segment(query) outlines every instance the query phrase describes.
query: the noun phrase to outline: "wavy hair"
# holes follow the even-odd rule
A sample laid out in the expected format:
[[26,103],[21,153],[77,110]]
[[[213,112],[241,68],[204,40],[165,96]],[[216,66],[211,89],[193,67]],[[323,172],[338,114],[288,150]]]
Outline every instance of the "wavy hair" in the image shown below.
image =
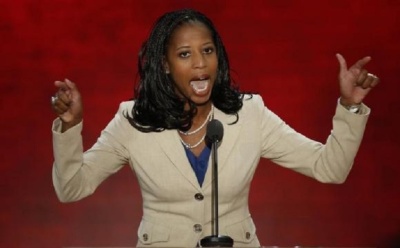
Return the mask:
[[[190,9],[183,9],[164,14],[156,21],[148,38],[143,44],[139,53],[138,60],[138,64],[139,80],[135,87],[135,102],[131,115],[125,115],[131,125],[142,132],[159,132],[168,129],[179,129],[185,131],[189,130],[192,124],[192,119],[197,111],[196,105],[189,99],[183,99],[176,94],[172,78],[166,74],[163,61],[166,54],[169,39],[174,30],[183,24],[190,22],[199,22],[203,24],[210,30],[216,50],[218,62],[217,77],[212,90],[211,96],[211,100],[215,107],[227,114],[236,115],[237,119],[234,123],[238,121],[238,112],[242,107],[243,94],[240,93],[238,88],[231,79],[228,57],[222,41],[216,29],[210,19],[200,12]],[[190,108],[187,110],[184,109],[185,103],[189,103]]]

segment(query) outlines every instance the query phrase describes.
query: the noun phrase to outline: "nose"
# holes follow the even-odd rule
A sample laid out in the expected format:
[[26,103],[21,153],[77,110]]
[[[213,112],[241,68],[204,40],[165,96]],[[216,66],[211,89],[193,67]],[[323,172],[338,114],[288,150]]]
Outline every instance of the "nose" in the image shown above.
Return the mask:
[[207,62],[204,54],[199,52],[197,53],[195,53],[192,57],[192,61],[194,69],[195,68],[202,68],[206,67]]

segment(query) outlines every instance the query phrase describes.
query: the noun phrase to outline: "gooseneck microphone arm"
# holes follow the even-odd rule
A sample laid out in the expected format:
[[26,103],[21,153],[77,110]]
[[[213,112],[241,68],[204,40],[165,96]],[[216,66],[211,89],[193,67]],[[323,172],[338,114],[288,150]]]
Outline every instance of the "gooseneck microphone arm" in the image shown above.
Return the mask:
[[218,204],[218,153],[217,151],[219,142],[221,142],[223,135],[223,126],[221,122],[215,119],[213,119],[208,125],[206,134],[207,142],[211,143],[212,163],[212,207],[212,235],[201,239],[200,244],[203,247],[233,247],[234,240],[228,236],[219,236],[219,227]]

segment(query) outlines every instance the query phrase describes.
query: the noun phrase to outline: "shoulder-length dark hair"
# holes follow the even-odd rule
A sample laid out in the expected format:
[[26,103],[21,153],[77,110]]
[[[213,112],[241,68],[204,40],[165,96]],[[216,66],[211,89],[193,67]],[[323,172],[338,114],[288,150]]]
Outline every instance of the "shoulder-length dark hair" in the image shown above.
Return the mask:
[[[190,9],[183,9],[176,11],[166,13],[157,20],[148,38],[143,44],[138,56],[138,64],[139,80],[135,88],[135,102],[131,116],[127,115],[126,116],[132,126],[143,132],[158,132],[167,129],[172,129],[189,130],[192,124],[192,118],[196,113],[197,109],[195,104],[189,99],[183,99],[175,93],[174,84],[171,78],[165,72],[164,61],[170,36],[176,28],[183,24],[190,22],[199,22],[203,24],[210,30],[216,50],[218,61],[217,77],[212,90],[211,96],[211,100],[215,107],[227,114],[237,115],[243,104],[242,102],[243,96],[231,80],[228,57],[221,39],[216,29],[210,19],[200,12]],[[190,110],[185,110],[184,105],[188,102],[190,106]]]

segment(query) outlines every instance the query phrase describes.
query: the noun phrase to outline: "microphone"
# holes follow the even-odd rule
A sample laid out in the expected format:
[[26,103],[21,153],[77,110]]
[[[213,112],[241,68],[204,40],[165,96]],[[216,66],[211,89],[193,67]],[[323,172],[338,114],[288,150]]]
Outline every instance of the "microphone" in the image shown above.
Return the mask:
[[207,140],[211,143],[219,142],[222,140],[224,133],[223,126],[221,122],[215,119],[212,119],[207,126],[206,136]]
[[209,143],[211,143],[212,161],[212,201],[211,205],[212,209],[212,234],[200,240],[201,247],[233,247],[234,240],[228,236],[223,236],[219,235],[218,205],[218,160],[217,153],[218,143],[222,141],[223,136],[224,132],[222,123],[216,119],[212,119],[207,126],[206,138]]

